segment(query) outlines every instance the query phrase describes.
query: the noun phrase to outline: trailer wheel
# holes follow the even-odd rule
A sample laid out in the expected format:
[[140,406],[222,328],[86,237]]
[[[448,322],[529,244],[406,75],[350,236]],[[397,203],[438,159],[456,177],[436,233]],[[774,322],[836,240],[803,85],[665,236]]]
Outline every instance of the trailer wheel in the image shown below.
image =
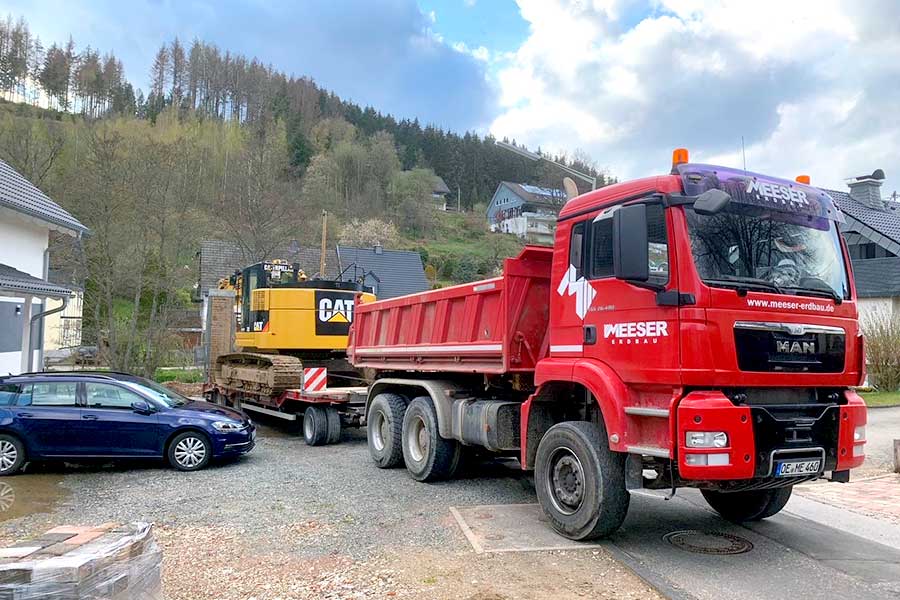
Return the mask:
[[781,487],[781,488],[735,492],[725,492],[713,490],[700,490],[709,505],[721,516],[727,520],[736,523],[761,520],[773,516],[782,510],[792,495],[792,486]]
[[557,424],[548,430],[539,443],[535,464],[535,487],[540,505],[553,526],[561,535],[574,540],[588,540],[608,536],[620,527],[627,513],[630,497],[625,485],[625,455],[609,451],[605,428],[592,423],[571,421]]
[[382,393],[375,396],[369,408],[366,421],[368,445],[371,457],[379,468],[391,468],[401,465],[403,458],[401,435],[404,416],[407,406],[406,400],[401,395],[390,393]]
[[412,400],[407,409],[403,421],[402,434],[403,442],[402,446],[404,460],[408,470],[414,479],[424,482],[441,480],[450,478],[457,468],[461,454],[461,446],[457,441],[444,439],[439,434],[436,412],[430,397],[422,396]]
[[312,405],[305,410],[303,420],[303,433],[305,442],[311,446],[319,446],[327,443],[329,431],[327,412],[323,407]]
[[327,439],[326,443],[333,444],[340,442],[341,436],[341,420],[340,415],[336,407],[333,406],[329,406],[325,408],[327,423]]

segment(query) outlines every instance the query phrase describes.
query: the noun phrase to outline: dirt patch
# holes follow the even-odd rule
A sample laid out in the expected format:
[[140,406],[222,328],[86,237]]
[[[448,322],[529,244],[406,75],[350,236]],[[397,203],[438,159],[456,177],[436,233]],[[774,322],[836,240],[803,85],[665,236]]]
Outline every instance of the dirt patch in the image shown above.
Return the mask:
[[186,397],[195,397],[202,396],[204,383],[185,383],[173,381],[162,384],[165,386]]

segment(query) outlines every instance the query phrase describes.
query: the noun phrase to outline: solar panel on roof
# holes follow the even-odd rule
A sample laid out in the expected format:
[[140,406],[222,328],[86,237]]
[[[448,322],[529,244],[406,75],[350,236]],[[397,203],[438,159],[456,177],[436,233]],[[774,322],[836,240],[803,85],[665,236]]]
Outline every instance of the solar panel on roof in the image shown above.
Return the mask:
[[542,187],[526,184],[525,184],[520,187],[527,192],[532,194],[553,197],[557,197],[563,195],[563,192],[560,190]]

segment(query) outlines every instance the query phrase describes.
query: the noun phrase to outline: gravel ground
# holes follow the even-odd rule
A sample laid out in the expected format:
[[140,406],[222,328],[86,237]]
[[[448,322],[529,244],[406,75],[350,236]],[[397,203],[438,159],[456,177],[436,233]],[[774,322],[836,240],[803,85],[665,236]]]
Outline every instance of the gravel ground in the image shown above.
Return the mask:
[[[167,598],[330,598],[415,597],[487,599],[585,596],[629,598],[659,597],[601,550],[475,557],[448,511],[450,506],[535,502],[532,481],[514,465],[497,462],[479,464],[456,481],[428,485],[414,482],[403,469],[378,470],[370,462],[363,430],[346,432],[340,445],[313,448],[282,430],[262,426],[256,449],[244,458],[194,473],[180,473],[157,464],[46,465],[7,480],[15,496],[9,511],[0,514],[0,542],[7,543],[61,524],[93,524],[111,521],[148,521],[156,523],[156,534],[164,550],[164,578]],[[578,569],[564,569],[558,565],[578,564]]]

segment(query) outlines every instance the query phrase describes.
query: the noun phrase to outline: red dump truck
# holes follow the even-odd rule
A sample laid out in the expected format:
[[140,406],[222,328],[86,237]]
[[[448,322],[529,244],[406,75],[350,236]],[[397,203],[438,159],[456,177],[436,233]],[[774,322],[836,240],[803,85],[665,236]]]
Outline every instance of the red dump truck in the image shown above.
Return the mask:
[[831,198],[802,177],[792,181],[714,166],[688,163],[679,150],[670,174],[612,185],[569,200],[560,213],[553,248],[528,246],[517,257],[506,260],[500,277],[358,306],[348,351],[352,364],[375,377],[368,391],[366,414],[370,454],[380,468],[404,465],[417,481],[451,478],[464,452],[472,448],[518,458],[523,469],[533,470],[538,500],[553,526],[565,537],[581,540],[605,536],[620,527],[629,506],[629,490],[698,487],[710,506],[733,522],[763,519],[782,510],[795,484],[825,477],[842,483],[864,459],[866,408],[852,388],[864,379],[864,354],[850,264],[837,224],[844,219]]

